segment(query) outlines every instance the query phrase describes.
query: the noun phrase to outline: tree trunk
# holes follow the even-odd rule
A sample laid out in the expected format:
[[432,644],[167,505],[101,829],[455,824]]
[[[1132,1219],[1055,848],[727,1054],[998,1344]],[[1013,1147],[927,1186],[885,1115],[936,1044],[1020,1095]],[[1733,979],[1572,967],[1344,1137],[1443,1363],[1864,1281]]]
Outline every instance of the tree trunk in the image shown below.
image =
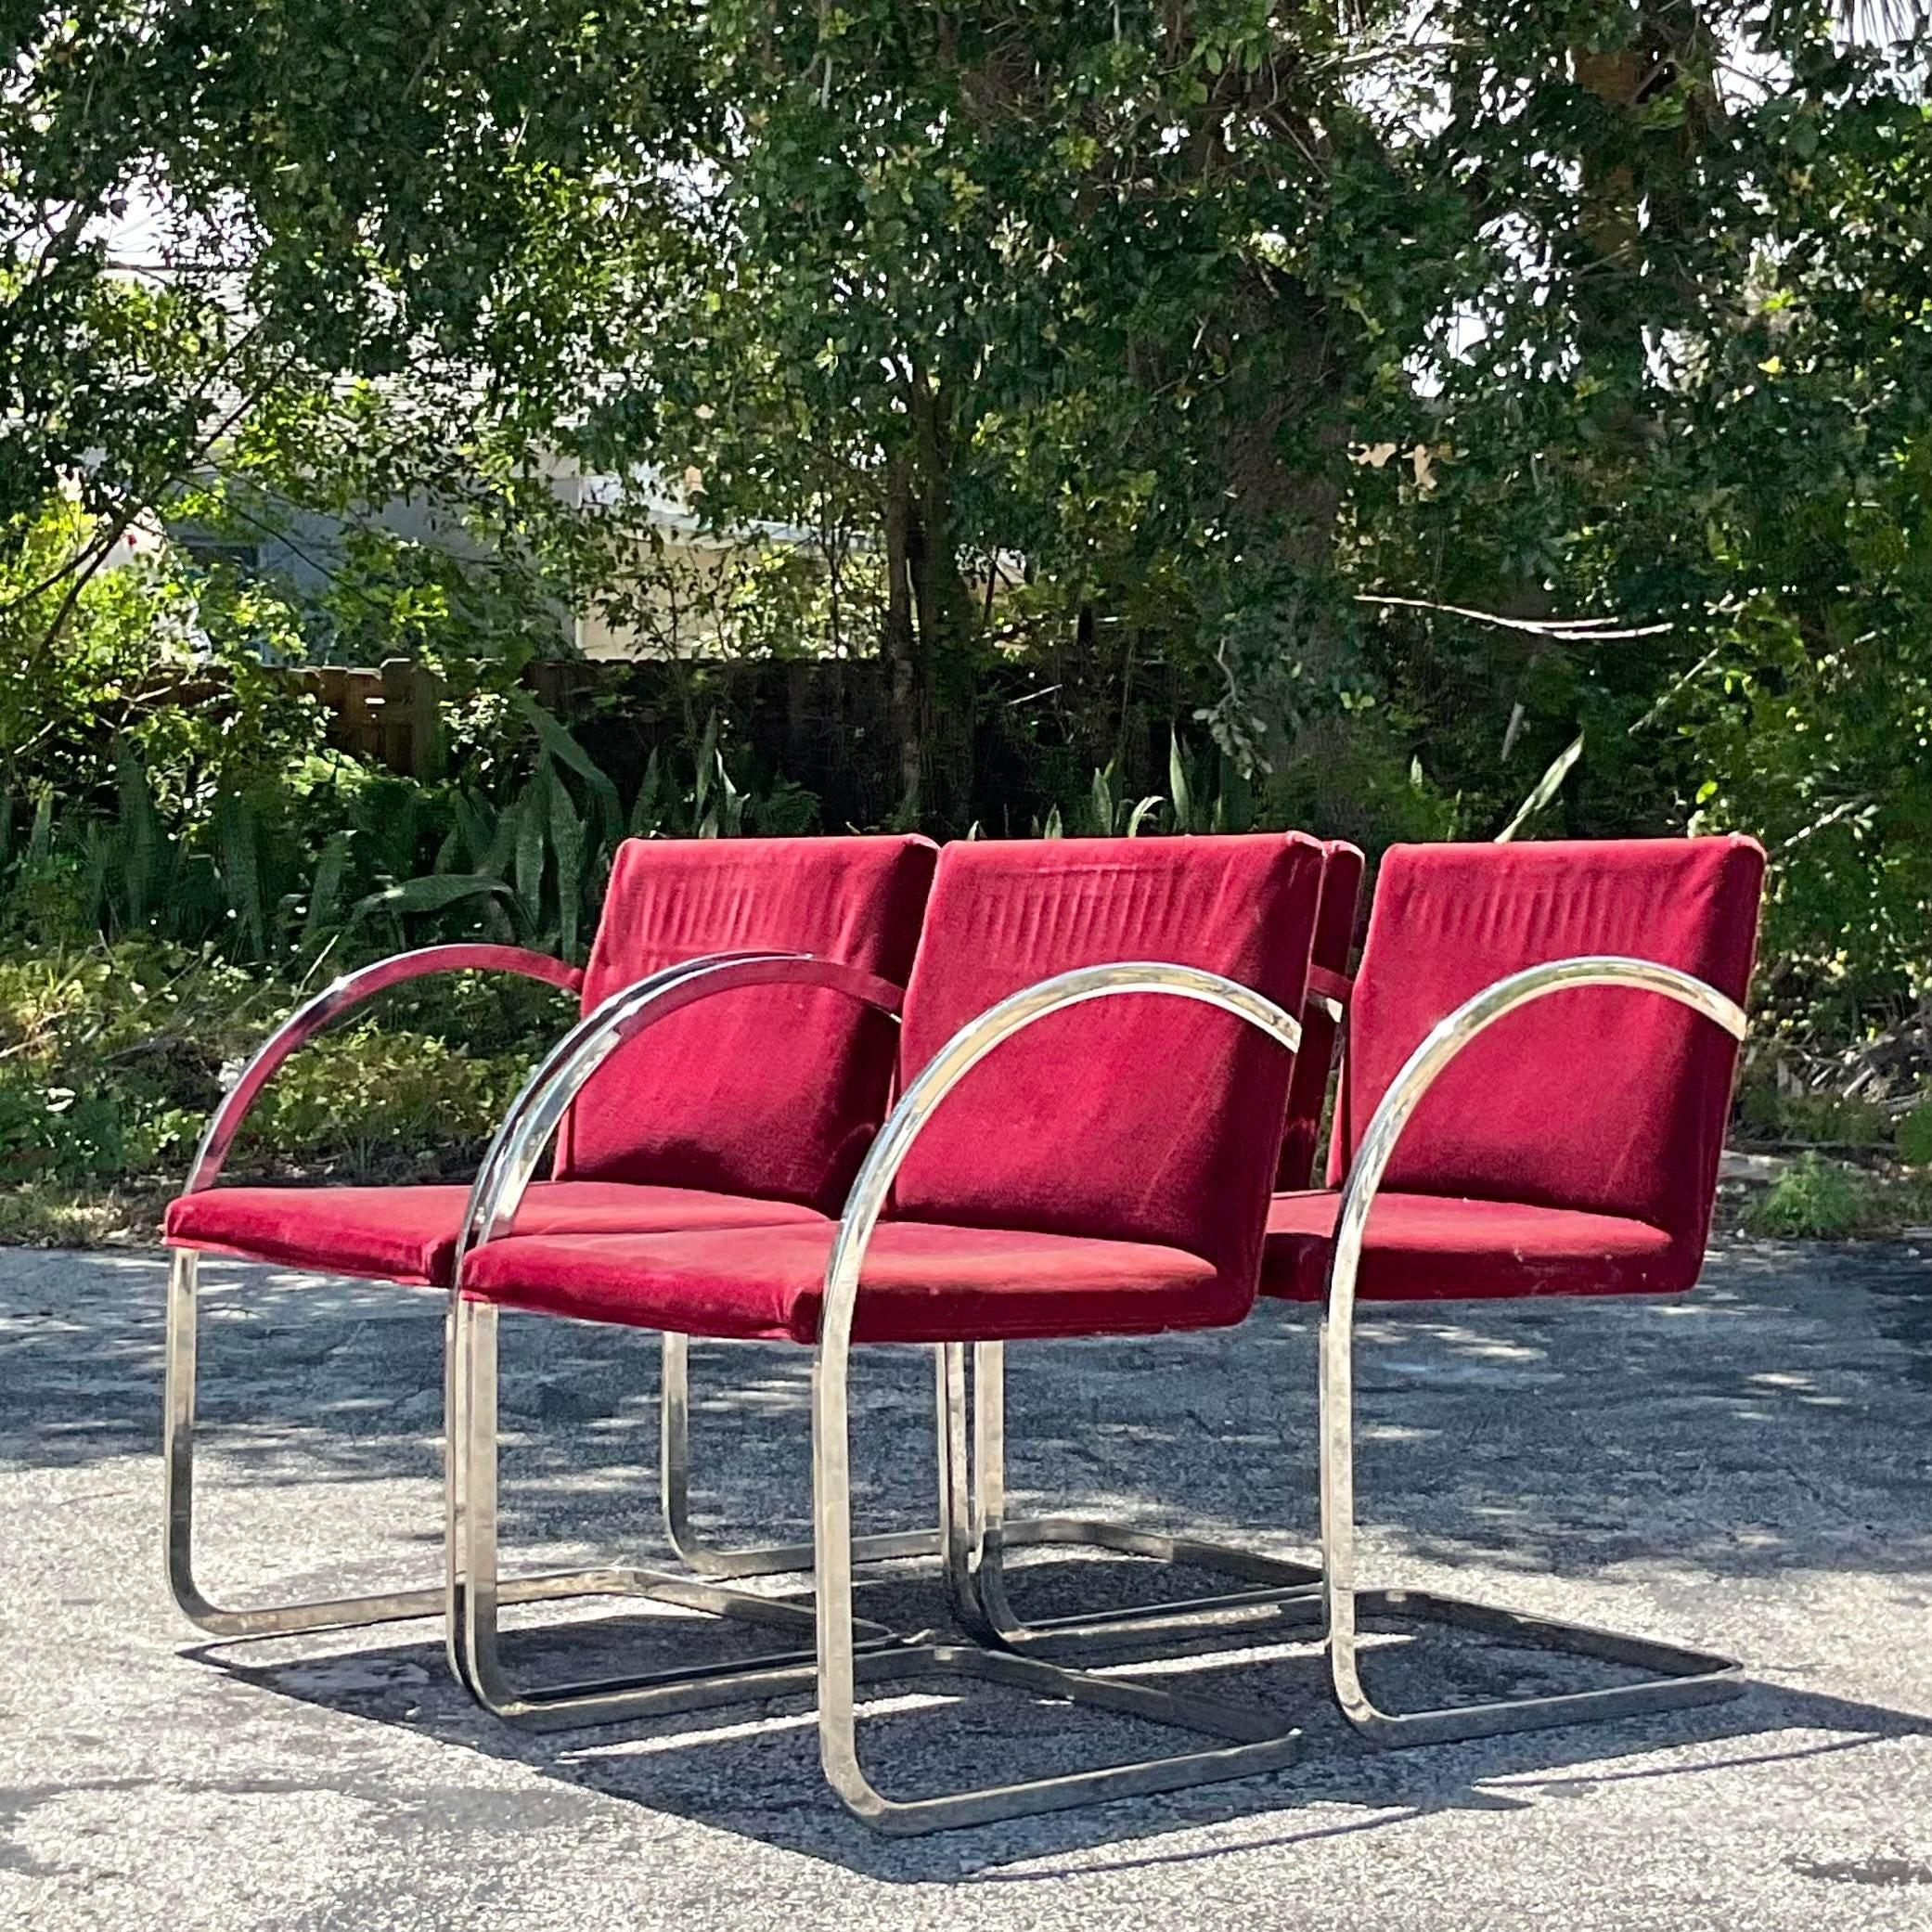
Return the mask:
[[915,369],[907,393],[913,432],[906,556],[916,646],[913,682],[921,722],[921,795],[925,817],[937,827],[949,827],[970,805],[972,783],[975,684],[970,645],[972,623],[972,599],[960,573],[951,536],[950,430],[945,400],[922,371]]
[[924,752],[924,685],[914,623],[911,555],[914,520],[911,470],[903,457],[894,457],[887,465],[883,534],[886,557],[886,605],[882,641],[889,669],[888,709],[897,752],[900,821],[908,827],[917,823],[921,801]]

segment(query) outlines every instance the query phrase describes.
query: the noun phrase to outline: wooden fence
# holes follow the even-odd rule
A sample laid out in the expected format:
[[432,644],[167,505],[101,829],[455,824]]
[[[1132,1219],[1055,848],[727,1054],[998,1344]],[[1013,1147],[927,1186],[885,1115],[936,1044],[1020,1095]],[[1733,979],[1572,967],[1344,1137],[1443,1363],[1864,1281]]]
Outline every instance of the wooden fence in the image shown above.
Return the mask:
[[[781,774],[819,796],[827,826],[878,822],[896,804],[896,762],[888,720],[884,670],[876,661],[591,662],[537,661],[525,667],[521,681],[548,712],[568,721],[586,750],[628,793],[654,749],[667,758],[692,751],[714,713],[726,724],[728,743],[752,755],[766,782]],[[393,659],[376,668],[329,666],[292,669],[286,675],[327,707],[332,745],[406,777],[432,776],[440,767],[441,680],[411,660]]]
[[[433,672],[409,660],[397,658],[374,668],[341,666],[302,667],[288,672],[291,682],[316,695],[330,715],[329,741],[338,748],[382,766],[403,777],[422,777],[433,769],[436,762],[442,684]],[[630,668],[569,661],[536,661],[525,668],[522,681],[546,708],[560,715],[568,715],[586,690]]]

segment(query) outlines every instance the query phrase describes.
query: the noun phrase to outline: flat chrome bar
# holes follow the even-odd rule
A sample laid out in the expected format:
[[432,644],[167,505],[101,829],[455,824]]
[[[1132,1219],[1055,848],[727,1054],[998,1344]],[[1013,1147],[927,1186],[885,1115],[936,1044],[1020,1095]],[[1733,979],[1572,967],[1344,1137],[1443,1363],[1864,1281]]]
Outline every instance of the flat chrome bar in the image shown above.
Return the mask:
[[769,952],[714,956],[672,966],[613,995],[578,1024],[530,1077],[502,1122],[481,1167],[467,1207],[452,1279],[459,1282],[466,1256],[509,1227],[544,1150],[581,1090],[610,1054],[648,1028],[691,1005],[724,993],[753,986],[800,985],[834,990],[894,1017],[903,999],[902,988],[860,969],[813,955]]
[[[667,1332],[661,1336],[661,1506],[667,1539],[676,1555],[694,1574],[718,1578],[741,1578],[810,1572],[814,1550],[809,1542],[719,1549],[704,1542],[694,1529],[690,1511],[689,1375],[688,1337]],[[942,1553],[941,1532],[937,1528],[869,1534],[854,1539],[855,1559],[867,1562],[937,1556]]]
[[[1347,1721],[1378,1743],[1388,1745],[1445,1741],[1715,1700],[1738,1693],[1741,1666],[1706,1654],[1604,1636],[1570,1626],[1486,1611],[1522,1633],[1563,1631],[1604,1656],[1604,1643],[1640,1644],[1649,1666],[1668,1673],[1661,1681],[1589,1693],[1492,1701],[1402,1714],[1383,1711],[1370,1698],[1360,1676],[1358,1614],[1364,1597],[1357,1582],[1352,1365],[1355,1294],[1369,1214],[1400,1135],[1436,1080],[1470,1041],[1512,1011],[1559,991],[1601,985],[1642,990],[1674,1000],[1742,1039],[1747,1024],[1744,1011],[1727,996],[1679,969],[1632,958],[1604,955],[1546,962],[1508,976],[1472,997],[1431,1030],[1394,1077],[1365,1132],[1340,1200],[1320,1340],[1321,1538],[1328,1655],[1334,1695]],[[1414,1592],[1406,1602],[1438,1606],[1446,1600]]]
[[[977,1646],[945,1650],[924,1659],[981,1675],[1226,1735],[1231,1723],[1251,1740],[1218,1749],[910,1801],[889,1799],[866,1776],[857,1753],[849,1423],[849,1357],[864,1256],[900,1166],[923,1127],[952,1088],[985,1054],[1035,1021],[1088,1000],[1136,991],[1191,998],[1248,1020],[1293,1052],[1301,1032],[1294,1018],[1252,990],[1198,969],[1155,962],[1127,962],[1075,970],[1011,995],[955,1034],[910,1084],[860,1166],[830,1255],[813,1383],[813,1450],[820,1758],[833,1788],[855,1813],[885,1832],[916,1833],[962,1826],[1275,1769],[1294,1759],[1300,1741],[1294,1732],[1256,1737],[1253,1713]],[[957,1475],[964,1397],[947,1365],[939,1407],[944,1501],[952,1518],[944,1537],[952,1590],[972,1604],[979,1584],[967,1561],[979,1501],[963,1496]],[[882,1668],[913,1667],[903,1657]]]
[[[167,1291],[163,1464],[166,1577],[174,1601],[195,1625],[219,1638],[234,1640],[343,1629],[444,1615],[448,1586],[392,1591],[364,1595],[236,1607],[218,1605],[200,1588],[194,1573],[193,1540],[198,1334],[197,1304],[198,1254],[188,1249],[173,1251]],[[606,1568],[547,1572],[503,1579],[498,1586],[500,1601],[513,1604],[561,1601],[593,1595],[639,1594],[636,1579],[645,1573]]]
[[[1009,1649],[1031,1655],[1143,1647],[1154,1637],[1207,1638],[1238,1627],[1246,1638],[1287,1629],[1302,1629],[1321,1616],[1319,1569],[1190,1537],[1167,1535],[1077,1516],[1047,1516],[1009,1523],[1004,1518],[1005,1423],[1004,1344],[981,1342],[974,1346],[973,1410],[974,1571],[985,1635]],[[1024,1622],[1015,1613],[1007,1595],[1003,1554],[1008,1548],[1044,1544],[1096,1546],[1167,1564],[1216,1570],[1249,1580],[1258,1587],[1244,1591]]]
[[504,971],[573,992],[582,985],[582,972],[550,956],[518,947],[468,943],[425,947],[387,958],[339,978],[296,1011],[258,1048],[213,1114],[200,1143],[184,1192],[198,1192],[215,1183],[238,1131],[262,1088],[290,1055],[354,1008],[393,985],[444,972],[478,970]]
[[[597,1722],[659,1710],[691,1709],[754,1694],[743,1670],[633,1677],[519,1690],[506,1678],[496,1649],[496,1605],[505,1599],[496,1583],[495,1309],[486,1330],[463,1294],[464,1268],[474,1250],[509,1230],[543,1153],[584,1087],[612,1051],[671,1015],[703,999],[747,987],[798,985],[832,989],[895,1019],[903,989],[858,968],[809,955],[769,952],[715,956],[679,963],[618,992],[584,1018],[535,1071],[504,1118],[483,1162],[467,1204],[452,1276],[449,1383],[454,1423],[445,1466],[445,1584],[452,1663],[477,1700],[497,1716],[522,1721]],[[660,1573],[638,1572],[636,1592],[724,1615],[798,1629],[811,1617],[797,1606]],[[688,1395],[667,1376],[660,1452],[675,1458],[688,1431]],[[464,1489],[477,1472],[487,1469],[489,1505],[472,1512]],[[468,1408],[485,1380],[491,1390],[487,1413],[471,1416]],[[480,1552],[486,1555],[490,1574],[481,1589],[468,1567]],[[765,1660],[767,1672],[805,1668],[802,1662]],[[898,1641],[880,1627],[869,1626],[869,1643]],[[457,1360],[465,1346],[471,1359],[467,1370]]]
[[[170,1589],[186,1616],[213,1635],[236,1638],[354,1627],[442,1614],[450,1587],[393,1591],[359,1596],[234,1608],[214,1604],[195,1583],[192,1561],[193,1476],[197,1368],[197,1253],[176,1248],[172,1256],[166,1319],[164,1418],[165,1550]],[[659,1017],[698,997],[766,980],[721,969],[779,964],[783,983],[836,984],[855,997],[895,1010],[899,989],[836,962],[806,960],[805,973],[790,971],[805,956],[739,952],[688,960],[620,991],[575,1025],[525,1084],[485,1158],[469,1201],[470,1216],[495,1173],[509,1135],[547,1095],[560,1066],[580,1074],[572,1095],[604,1054]],[[399,984],[450,971],[507,970],[572,991],[581,985],[582,972],[547,955],[499,946],[462,944],[430,947],[392,957],[340,979],[296,1011],[258,1050],[209,1122],[185,1192],[213,1185],[244,1116],[270,1077],[293,1052],[355,1006]],[[499,1602],[517,1603],[638,1591],[608,1579],[646,1576],[644,1572],[599,1570],[499,1580]],[[445,1342],[445,1413],[453,1419],[459,1397]],[[666,996],[702,977],[704,987],[673,1002]],[[586,1066],[577,1055],[586,1040],[601,1047]],[[445,1490],[456,1477],[445,1457]]]
[[[1736,1694],[1741,1667],[1713,1653],[1545,1618],[1432,1591],[1354,1589],[1349,1627],[1337,1648],[1352,1721],[1383,1743],[1403,1744],[1613,1718],[1642,1710],[1694,1705]],[[1153,1638],[1204,1637],[1234,1624],[1247,1639],[1263,1624],[1304,1625],[1328,1616],[1323,1570],[1191,1538],[1164,1538],[1098,1519],[1061,1516],[1021,1520],[989,1536],[979,1558],[982,1599],[993,1611],[999,1642],[1033,1653],[1072,1645],[1075,1653],[1144,1646]],[[1361,1614],[1449,1624],[1658,1674],[1658,1681],[1397,1718],[1377,1711],[1360,1692],[1355,1618]],[[1282,1587],[1230,1592],[1182,1602],[1022,1624],[1010,1616],[1000,1582],[1000,1553],[1024,1542],[1091,1544],[1260,1580],[1274,1572]],[[1632,985],[1676,998],[1742,1038],[1745,1016],[1728,997],[1668,968],[1608,956],[1535,968],[1475,997],[1479,1029],[1526,999],[1574,985]],[[991,1345],[975,1377],[977,1458],[996,1470],[1003,1463],[1003,1400],[997,1345]],[[1349,1391],[1331,1381],[1325,1415],[1346,1427],[1333,1398]],[[1333,1464],[1322,1492],[1325,1521],[1336,1506]],[[1451,1015],[1437,1032],[1458,1031],[1464,1016]],[[1333,1332],[1324,1337],[1323,1369],[1327,1372]],[[1475,1034],[1462,1033],[1453,1051]]]
[[[521,1600],[498,1577],[497,1309],[487,1302],[456,1302],[451,1342],[461,1393],[449,1455],[462,1465],[462,1480],[446,1488],[446,1539],[455,1555],[448,1567],[444,1607],[457,1676],[481,1706],[500,1719],[523,1724],[575,1726],[688,1711],[810,1689],[814,1676],[810,1652],[787,1652],[718,1665],[672,1668],[646,1673],[522,1688],[510,1680],[500,1656],[498,1614],[502,1604]],[[596,1572],[600,1594],[643,1598],[801,1633],[814,1628],[814,1612],[798,1604],[731,1591],[707,1582],[634,1569]],[[899,1646],[898,1637],[869,1625],[868,1647]]]

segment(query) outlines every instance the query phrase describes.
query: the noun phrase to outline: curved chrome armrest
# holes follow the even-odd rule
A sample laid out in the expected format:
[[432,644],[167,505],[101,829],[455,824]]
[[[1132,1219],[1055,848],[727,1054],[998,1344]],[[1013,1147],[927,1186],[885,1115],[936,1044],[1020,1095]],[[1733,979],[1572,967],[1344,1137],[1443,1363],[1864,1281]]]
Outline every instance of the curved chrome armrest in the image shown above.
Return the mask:
[[1229,978],[1197,968],[1167,962],[1128,961],[1079,968],[1051,977],[1007,997],[962,1026],[936,1053],[907,1088],[865,1158],[852,1185],[828,1262],[820,1332],[820,1348],[842,1352],[847,1346],[864,1255],[898,1171],[928,1121],[957,1084],[988,1053],[1011,1036],[1049,1014],[1096,999],[1127,994],[1150,993],[1187,998],[1229,1012],[1254,1024],[1291,1053],[1298,1051],[1302,1031],[1299,1022],[1264,996]]
[[1629,957],[1603,954],[1541,963],[1507,976],[1475,994],[1436,1024],[1395,1075],[1369,1123],[1342,1191],[1333,1240],[1319,1343],[1320,1422],[1319,1443],[1323,1591],[1333,1681],[1339,1703],[1352,1724],[1385,1733],[1398,1728],[1417,1739],[1480,1734],[1498,1714],[1534,1707],[1548,1712],[1572,1712],[1604,1693],[1574,1694],[1391,1718],[1376,1709],[1361,1682],[1357,1652],[1356,1518],[1354,1491],[1353,1331],[1356,1292],[1367,1219],[1399,1137],[1436,1078],[1472,1039],[1510,1012],[1557,991],[1586,986],[1612,986],[1652,992],[1676,1001],[1743,1039],[1748,1024],[1743,1008],[1724,994],[1680,969]]
[[469,970],[501,970],[573,992],[582,985],[582,972],[557,959],[524,948],[481,943],[434,946],[392,956],[339,978],[296,1011],[257,1050],[214,1113],[200,1144],[184,1191],[190,1193],[210,1188],[217,1179],[236,1134],[261,1089],[291,1054],[352,1009],[393,985],[438,973]]
[[509,1228],[545,1148],[582,1088],[604,1060],[621,1045],[673,1013],[718,994],[748,986],[792,985],[829,988],[895,1018],[903,999],[903,988],[861,969],[808,954],[747,953],[711,956],[677,963],[614,993],[581,1020],[535,1070],[509,1109],[478,1171],[460,1232],[452,1281],[459,1286],[466,1255]]
[[1682,970],[1628,956],[1596,955],[1544,962],[1510,974],[1474,995],[1440,1022],[1416,1048],[1391,1082],[1368,1126],[1343,1189],[1331,1256],[1330,1300],[1332,1307],[1338,1281],[1351,1298],[1368,1213],[1399,1137],[1436,1078],[1474,1038],[1510,1012],[1555,992],[1585,986],[1607,986],[1647,991],[1670,998],[1710,1020],[1742,1041],[1748,1027],[1745,1011],[1728,996]]

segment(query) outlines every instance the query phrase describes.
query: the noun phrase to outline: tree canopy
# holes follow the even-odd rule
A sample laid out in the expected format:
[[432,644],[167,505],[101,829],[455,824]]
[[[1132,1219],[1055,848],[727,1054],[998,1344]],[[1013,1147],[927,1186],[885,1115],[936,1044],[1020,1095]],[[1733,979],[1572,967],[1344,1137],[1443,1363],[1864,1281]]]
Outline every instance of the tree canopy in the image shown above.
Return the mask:
[[[77,490],[108,543],[218,446],[285,492],[374,501],[414,489],[450,491],[567,597],[622,599],[647,534],[628,502],[560,522],[540,476],[555,460],[679,478],[715,523],[779,517],[824,533],[832,594],[799,607],[797,649],[881,654],[890,665],[902,816],[948,831],[991,815],[985,728],[1046,730],[1089,766],[1127,761],[1160,725],[1214,742],[1275,817],[1363,837],[1497,834],[1550,770],[1563,777],[1527,829],[1595,834],[1734,824],[1762,835],[1780,858],[1771,951],[1797,985],[1900,1011],[1932,982],[1932,154],[1924,42],[1804,4],[1602,0],[1392,8],[1181,0],[957,6],[452,0],[111,0],[4,9],[14,54],[0,83],[0,536],[24,546],[50,491]],[[66,602],[58,593],[3,648],[30,662]]]

